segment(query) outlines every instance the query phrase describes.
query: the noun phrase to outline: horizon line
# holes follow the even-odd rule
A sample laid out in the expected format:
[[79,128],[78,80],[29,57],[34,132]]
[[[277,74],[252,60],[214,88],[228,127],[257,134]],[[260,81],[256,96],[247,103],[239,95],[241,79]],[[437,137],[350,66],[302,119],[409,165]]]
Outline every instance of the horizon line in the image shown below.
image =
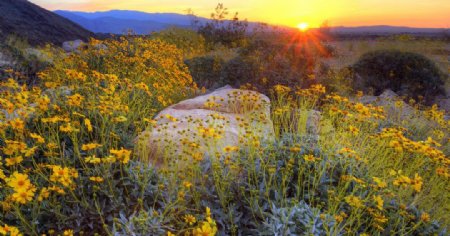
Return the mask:
[[[119,9],[102,10],[94,11],[85,11],[65,9],[57,9],[55,10],[48,10],[52,12],[59,11],[75,12],[88,13],[101,13],[115,11],[122,11],[137,12],[149,14],[174,14],[187,16],[191,14],[178,13],[176,12],[151,12],[139,10]],[[373,24],[375,25],[344,25],[328,26],[331,28],[345,27],[349,28],[370,27],[398,27],[414,29],[450,29],[450,25],[449,27],[420,27],[401,25],[378,24]],[[295,28],[295,27],[287,25],[281,24],[273,24],[265,22],[255,21],[251,21],[247,19],[244,20],[246,20],[250,23],[258,23],[267,24],[273,26],[281,26],[289,28]],[[211,19],[206,17],[200,16],[194,14],[194,16],[206,19]],[[321,27],[313,27],[309,29],[318,29]],[[224,19],[227,20],[231,20],[229,19]]]

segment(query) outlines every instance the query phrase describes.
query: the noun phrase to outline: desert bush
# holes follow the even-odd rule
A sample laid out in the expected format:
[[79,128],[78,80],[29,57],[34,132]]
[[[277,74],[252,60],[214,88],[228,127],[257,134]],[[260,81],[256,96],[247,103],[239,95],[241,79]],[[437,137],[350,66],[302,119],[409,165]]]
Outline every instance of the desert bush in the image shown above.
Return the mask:
[[198,33],[202,35],[210,45],[208,46],[214,46],[214,44],[220,44],[225,45],[229,47],[238,47],[245,44],[247,40],[247,30],[248,24],[246,20],[243,21],[238,18],[238,13],[235,13],[231,19],[226,19],[229,13],[227,8],[225,8],[223,4],[219,3],[215,9],[215,12],[211,14],[211,19],[204,23],[203,24],[197,21],[197,28]]
[[197,84],[200,87],[212,88],[216,88],[226,84],[221,78],[221,74],[223,67],[225,63],[221,57],[217,56],[210,56],[209,55],[205,56],[196,57],[189,59],[185,60],[185,63],[188,67],[191,75],[193,79]]
[[320,63],[319,70],[317,74],[318,80],[321,84],[325,85],[328,92],[335,93],[346,96],[349,96],[354,93],[352,82],[353,72],[349,68],[335,69],[331,68],[331,67],[324,63]]
[[212,52],[204,56],[187,60],[186,63],[189,67],[193,77],[198,83],[205,87],[212,86],[217,87],[228,84],[234,87],[250,84],[257,90],[266,94],[269,94],[272,87],[278,84],[284,85],[290,87],[308,87],[313,84],[317,83],[314,72],[319,59],[325,55],[317,50],[314,46],[310,46],[301,44],[283,43],[276,42],[272,39],[267,40],[265,39],[255,38],[250,40],[247,44],[233,51],[232,56],[227,56],[217,55]]
[[313,71],[318,58],[310,54],[308,50],[294,45],[274,43],[275,42],[264,40],[253,40],[248,46],[240,48],[239,55],[225,64],[221,76],[223,81],[237,87],[248,83],[254,86],[259,91],[268,94],[273,87],[278,84],[294,88],[297,87],[307,87],[317,81],[312,78]]
[[371,91],[376,95],[380,95],[385,89],[390,89],[400,95],[417,100],[420,96],[425,98],[427,103],[431,103],[436,96],[445,94],[444,83],[446,77],[432,61],[425,57],[419,54],[409,52],[405,52],[393,50],[380,50],[364,54],[352,67],[355,74],[354,81],[354,89],[367,92]]
[[249,83],[254,84],[257,82],[257,78],[260,78],[260,69],[257,63],[252,58],[248,58],[239,56],[228,61],[223,67],[223,69],[220,75],[221,76],[221,80],[223,84],[229,84],[233,86],[238,87],[244,84]]

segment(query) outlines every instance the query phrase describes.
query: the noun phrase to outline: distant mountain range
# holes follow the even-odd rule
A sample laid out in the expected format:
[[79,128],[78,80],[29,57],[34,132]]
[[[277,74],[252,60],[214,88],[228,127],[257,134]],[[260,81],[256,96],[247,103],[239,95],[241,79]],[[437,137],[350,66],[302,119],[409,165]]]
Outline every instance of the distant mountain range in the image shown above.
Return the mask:
[[10,35],[14,35],[28,40],[31,45],[41,45],[47,43],[53,43],[57,45],[61,45],[65,41],[77,39],[87,40],[90,37],[94,37],[93,33],[81,27],[75,23],[50,11],[44,9],[26,0],[0,0],[0,43]]
[[[95,33],[105,33],[122,34],[130,30],[138,34],[147,34],[153,31],[159,31],[172,26],[187,28],[192,27],[193,16],[173,13],[149,13],[136,11],[116,10],[101,12],[83,12],[56,10],[55,13],[72,21]],[[197,18],[201,22],[205,22],[207,18]]]
[[[158,31],[173,26],[187,28],[192,27],[192,16],[188,15],[172,13],[150,13],[138,11],[122,10],[115,10],[100,12],[85,12],[58,10],[54,12],[76,23],[93,32],[100,33],[108,33],[121,34],[131,30],[138,34],[147,34],[153,31]],[[366,33],[371,34],[388,34],[405,33],[432,34],[441,33],[449,29],[425,28],[416,28],[396,26],[381,25],[377,26],[371,26],[349,27],[340,26],[331,28],[331,32],[339,34],[362,34]],[[209,20],[207,18],[198,17],[197,19],[201,24]],[[249,29],[253,28],[259,23],[253,22],[249,22]],[[296,30],[293,28],[279,26],[278,29]]]

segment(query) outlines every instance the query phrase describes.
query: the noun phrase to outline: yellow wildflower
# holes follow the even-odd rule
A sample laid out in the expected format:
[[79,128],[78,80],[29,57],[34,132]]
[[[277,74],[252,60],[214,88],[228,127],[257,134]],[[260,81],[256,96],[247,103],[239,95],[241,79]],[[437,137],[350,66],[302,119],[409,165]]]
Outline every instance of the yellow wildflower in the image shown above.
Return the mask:
[[88,131],[88,132],[92,132],[93,130],[93,126],[92,128],[91,122],[90,120],[86,118],[85,120],[84,118],[84,123]]
[[15,190],[23,189],[27,189],[31,187],[31,183],[28,177],[28,175],[19,173],[20,172],[15,171],[6,181],[8,186],[14,189]]
[[23,161],[23,157],[21,156],[16,156],[18,157],[5,158],[6,166],[11,166],[19,164]]
[[93,182],[95,182],[100,183],[104,181],[105,180],[101,177],[90,177],[89,179]]
[[377,207],[379,210],[383,210],[383,206],[384,202],[381,196],[375,195],[373,197],[374,202],[375,202]]
[[315,159],[314,155],[308,154],[309,155],[304,155],[303,158],[306,162],[315,162],[316,158]]
[[209,207],[206,207],[205,212],[206,217],[211,217],[211,211]]
[[189,215],[185,215],[184,218],[185,222],[189,224],[191,226],[196,223],[196,219],[193,215],[187,214]]
[[124,164],[127,164],[129,162],[131,154],[131,152],[132,151],[121,148],[120,150],[112,149],[110,151],[111,154],[114,155],[117,159],[118,160]]
[[19,229],[13,226],[10,226],[6,224],[4,226],[0,226],[0,234],[3,235],[7,235],[9,234],[11,236],[21,236],[24,234],[20,233]]
[[345,199],[346,203],[347,203],[351,206],[357,208],[363,207],[362,201],[359,197],[351,195],[352,196],[349,196],[345,197]]
[[47,111],[48,109],[48,105],[50,104],[50,100],[47,96],[43,96],[45,97],[38,98],[36,101],[40,110],[43,111]]
[[375,182],[376,186],[380,188],[384,188],[387,187],[387,183],[383,181],[379,178],[377,177],[373,177],[373,181]]
[[66,230],[63,232],[63,236],[73,236],[74,234],[73,230]]
[[349,130],[352,134],[357,135],[358,134],[360,130],[357,128],[351,125],[350,125],[348,129],[349,129]]
[[78,177],[78,172],[74,169],[66,167],[57,166],[53,166],[52,169],[52,174],[50,177],[50,181],[55,182],[61,183],[63,186],[68,187],[73,184],[74,184],[73,179]]
[[0,179],[5,180],[6,179],[6,175],[5,175],[3,170],[1,168],[0,170]]
[[292,152],[297,153],[301,151],[301,148],[299,147],[293,146],[295,147],[291,147],[289,150]]
[[41,136],[35,133],[30,133],[30,137],[34,139],[35,141],[36,139],[36,142],[41,144],[45,143],[45,139]]
[[113,118],[113,122],[120,123],[128,121],[126,120],[128,119],[124,116],[120,116]]
[[34,196],[36,189],[33,185],[31,188],[27,189],[17,189],[16,192],[13,193],[12,198],[15,202],[22,204],[26,204],[27,202],[31,201]]
[[79,130],[75,128],[70,124],[72,123],[66,123],[68,124],[61,125],[59,128],[60,131],[65,133],[76,132]]
[[78,107],[82,105],[81,104],[84,99],[85,98],[81,95],[77,93],[75,94],[67,97],[68,99],[67,104],[70,106]]
[[429,214],[424,212],[425,213],[422,213],[420,217],[421,221],[425,222],[426,223],[430,221],[430,216]]
[[86,163],[97,164],[101,163],[102,159],[98,158],[95,155],[87,157],[84,159]]
[[18,131],[23,131],[23,130],[25,126],[24,120],[23,122],[20,118],[16,118],[13,120],[9,121],[10,126],[15,130]]
[[219,131],[217,131],[213,128],[201,127],[198,128],[200,134],[205,138],[207,137],[220,138],[221,138],[221,132]]
[[213,227],[207,222],[203,222],[200,227],[197,227],[197,228],[193,230],[193,236],[214,236],[217,232],[217,228],[213,226]]
[[46,199],[50,196],[50,190],[48,188],[44,187],[45,188],[42,188],[37,199],[38,201],[39,202],[40,202]]
[[183,185],[185,188],[189,188],[192,187],[192,183],[188,181],[184,181],[183,184]]
[[82,149],[83,151],[87,151],[95,149],[102,146],[102,145],[95,143],[87,143],[89,144],[84,144],[82,145]]
[[235,152],[239,150],[239,147],[235,146],[227,146],[223,148],[223,151],[226,152]]

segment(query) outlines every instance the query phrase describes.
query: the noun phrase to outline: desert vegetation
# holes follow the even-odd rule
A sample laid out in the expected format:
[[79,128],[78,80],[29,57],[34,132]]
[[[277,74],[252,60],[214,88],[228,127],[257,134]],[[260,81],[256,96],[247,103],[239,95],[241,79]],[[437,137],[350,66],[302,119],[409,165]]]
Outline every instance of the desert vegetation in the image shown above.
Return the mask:
[[[226,9],[219,5],[212,21],[193,30],[173,28],[146,36],[128,35],[101,40],[93,39],[75,51],[67,53],[55,46],[40,47],[39,54],[46,62],[33,68],[32,75],[19,67],[6,69],[1,73],[0,105],[0,235],[445,235],[450,225],[449,160],[450,145],[448,112],[433,104],[438,96],[445,96],[448,83],[448,73],[441,68],[449,65],[416,50],[384,48],[360,53],[358,59],[335,63],[345,55],[324,36],[311,43],[303,32],[272,34],[265,30],[248,32],[246,23],[238,20],[236,15],[226,24]],[[211,96],[196,108],[210,111],[204,119],[194,119],[194,115],[181,118],[159,112],[180,101],[208,93],[227,84],[236,87],[222,97]],[[227,132],[235,128],[238,135],[235,144],[228,145]],[[156,132],[160,135],[158,141],[165,148],[149,145],[150,136]]]

